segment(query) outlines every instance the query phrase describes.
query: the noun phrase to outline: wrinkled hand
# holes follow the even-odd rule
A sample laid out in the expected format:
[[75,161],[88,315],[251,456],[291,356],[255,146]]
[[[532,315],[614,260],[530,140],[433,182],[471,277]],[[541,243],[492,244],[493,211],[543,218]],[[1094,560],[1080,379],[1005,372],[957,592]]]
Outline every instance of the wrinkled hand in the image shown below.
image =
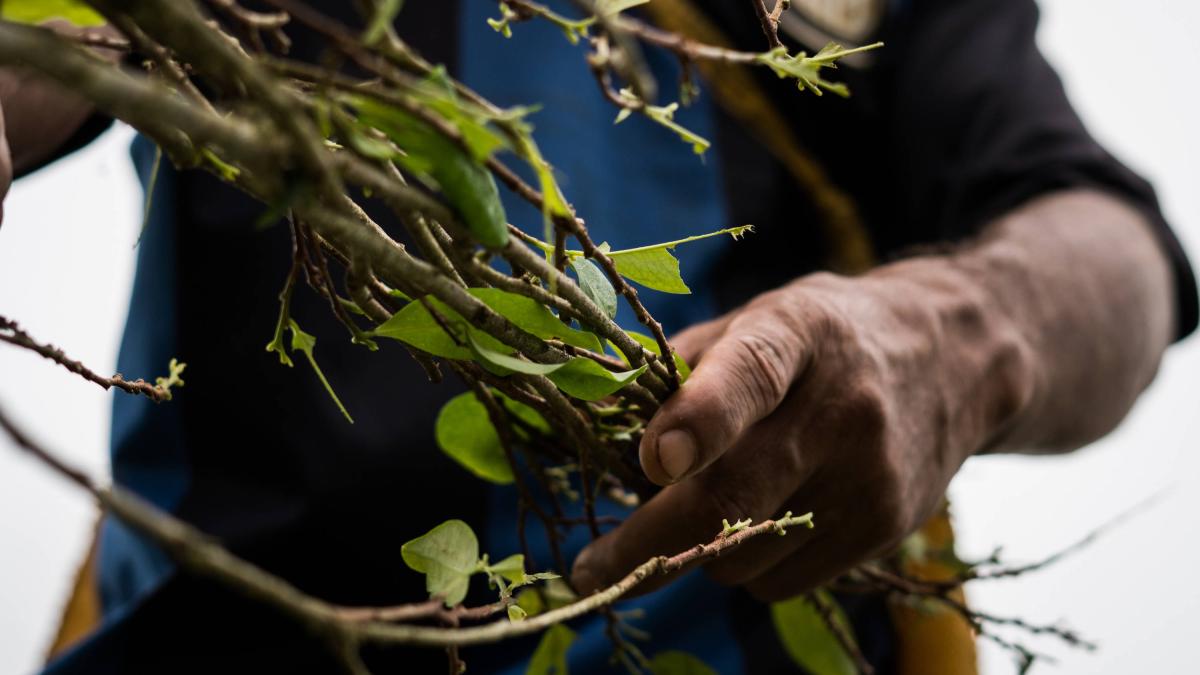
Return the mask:
[[762,599],[776,599],[800,593],[895,545],[933,513],[958,467],[1024,405],[1029,389],[1021,343],[984,309],[985,303],[953,269],[907,263],[895,270],[854,278],[816,274],[761,296],[737,311],[682,333],[675,343],[681,355],[696,366],[691,377],[650,422],[640,446],[640,462],[648,478],[666,487],[620,526],[589,546],[577,559],[572,577],[583,593],[608,584],[654,555],[671,554],[713,539],[722,519],[775,517],[786,511],[815,513],[816,529],[754,540],[706,565],[707,572],[720,583],[743,586]]

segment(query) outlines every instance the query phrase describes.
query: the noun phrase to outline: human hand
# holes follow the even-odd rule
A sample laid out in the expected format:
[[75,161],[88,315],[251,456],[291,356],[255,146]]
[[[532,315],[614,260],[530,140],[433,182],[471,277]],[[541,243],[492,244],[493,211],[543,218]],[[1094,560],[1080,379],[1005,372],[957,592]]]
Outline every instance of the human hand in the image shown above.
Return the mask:
[[673,554],[712,539],[721,520],[774,518],[787,510],[815,513],[816,530],[754,540],[706,565],[707,572],[720,583],[743,586],[762,599],[786,598],[815,586],[860,562],[887,551],[934,513],[952,476],[968,456],[984,447],[1025,404],[1031,393],[1031,371],[1023,342],[966,276],[942,261],[909,261],[856,279],[818,273],[761,296],[737,311],[682,333],[675,342],[680,354],[696,365],[693,375],[650,421],[640,447],[641,466],[649,479],[666,487],[615,530],[590,545],[577,559],[572,577],[582,593],[605,586],[654,555]]

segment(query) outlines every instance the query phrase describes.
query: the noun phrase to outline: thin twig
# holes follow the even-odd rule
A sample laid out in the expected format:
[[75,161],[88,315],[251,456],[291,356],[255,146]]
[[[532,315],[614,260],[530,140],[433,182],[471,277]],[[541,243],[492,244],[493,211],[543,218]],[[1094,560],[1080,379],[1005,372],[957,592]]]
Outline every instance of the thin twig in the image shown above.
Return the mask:
[[[387,610],[337,607],[303,592],[287,582],[230,553],[207,535],[119,486],[98,487],[86,474],[64,463],[20,431],[0,409],[0,426],[12,437],[18,447],[93,495],[105,509],[164,548],[182,567],[225,584],[250,597],[274,606],[328,637],[383,644],[405,644],[430,647],[463,646],[488,643],[537,632],[612,604],[650,577],[675,572],[693,564],[721,554],[754,537],[766,534],[783,534],[791,527],[812,527],[812,513],[794,517],[789,514],[732,532],[720,531],[710,543],[701,544],[670,557],[659,556],[646,561],[610,587],[562,607],[516,622],[502,620],[466,628],[444,628],[366,620],[347,621],[343,615],[349,610],[355,619],[367,613]],[[487,606],[478,612],[491,613],[494,606]]]
[[39,343],[13,321],[0,315],[0,340],[29,350],[100,386],[106,390],[115,387],[129,393],[143,395],[157,402],[170,400],[172,396],[170,388],[184,383],[177,377],[182,371],[182,365],[176,367],[172,377],[158,378],[158,382],[153,385],[140,378],[136,380],[127,380],[119,372],[111,377],[101,376],[78,361],[70,358],[60,349],[50,344]]

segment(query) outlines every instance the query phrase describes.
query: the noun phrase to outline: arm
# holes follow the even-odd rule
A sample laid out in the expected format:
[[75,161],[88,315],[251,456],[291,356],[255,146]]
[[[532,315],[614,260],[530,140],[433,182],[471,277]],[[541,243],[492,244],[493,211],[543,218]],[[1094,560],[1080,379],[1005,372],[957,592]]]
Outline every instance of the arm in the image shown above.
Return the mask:
[[816,530],[758,542],[706,566],[713,577],[771,599],[801,592],[883,552],[921,524],[939,503],[952,476],[972,453],[1005,451],[1063,451],[1084,445],[1116,426],[1151,379],[1168,342],[1195,325],[1195,288],[1188,267],[1157,213],[1153,192],[1092,140],[1071,108],[1056,75],[1035,48],[1036,7],[1025,0],[920,0],[890,41],[890,62],[856,84],[857,100],[874,99],[882,116],[856,115],[888,130],[877,152],[893,191],[865,196],[886,209],[887,226],[927,234],[929,241],[960,241],[943,254],[911,258],[854,278],[812,274],[760,297],[730,315],[688,331],[678,338],[683,355],[699,362],[692,377],[649,423],[640,449],[643,469],[663,490],[619,527],[587,548],[576,562],[575,579],[586,590],[654,554],[682,549],[712,536],[711,524],[723,518],[765,518],[789,510],[815,513]]
[[987,450],[1065,450],[1080,446],[1114,428],[1152,377],[1173,333],[1173,301],[1169,265],[1144,217],[1117,199],[1095,191],[1058,192],[1033,201],[990,223],[979,239],[951,253],[908,259],[855,278],[814,274],[762,296],[736,312],[683,333],[677,341],[683,355],[699,362],[691,378],[651,421],[640,447],[645,474],[666,488],[619,527],[587,549],[576,563],[575,579],[584,589],[596,587],[642,560],[711,538],[711,524],[725,518],[768,518],[786,510],[815,512],[818,528],[810,535],[769,538],[707,565],[719,582],[744,585],[764,599],[785,597],[819,584],[854,564],[889,549],[933,513],[954,473],[971,454]]
[[[31,170],[54,157],[55,153],[75,134],[94,112],[92,106],[82,99],[48,81],[33,77],[30,73],[6,68],[0,70],[0,223],[3,217],[2,202],[14,177]],[[116,60],[120,53],[110,50],[99,50],[98,54],[103,58]],[[117,32],[107,27],[88,29],[92,32],[116,36]],[[67,31],[78,30],[64,24],[55,24],[55,30]]]

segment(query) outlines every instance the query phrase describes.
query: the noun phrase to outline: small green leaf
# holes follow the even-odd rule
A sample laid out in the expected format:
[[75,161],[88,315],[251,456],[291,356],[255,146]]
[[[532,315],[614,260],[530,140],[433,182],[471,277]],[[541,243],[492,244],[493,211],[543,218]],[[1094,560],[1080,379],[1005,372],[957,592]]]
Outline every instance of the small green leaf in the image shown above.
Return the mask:
[[[457,340],[449,336],[421,302],[411,302],[374,330],[371,335],[399,340],[433,355],[460,360],[471,360],[474,356],[466,339],[467,333],[482,347],[501,353],[511,353],[511,349],[485,333],[469,326],[462,316],[435,298],[427,296],[427,300],[455,331]],[[540,338],[557,338],[568,344],[600,353],[604,350],[598,339],[592,334],[572,328],[563,323],[538,302],[524,296],[493,288],[472,288],[467,291],[518,327]]]
[[473,393],[467,392],[450,399],[442,408],[435,423],[435,437],[439,448],[455,461],[479,477],[497,484],[511,484],[514,480],[512,469],[505,455],[496,431],[491,422],[486,409]]
[[403,561],[412,569],[426,574],[426,588],[431,597],[441,596],[448,608],[461,602],[466,596],[471,575],[479,570],[479,558],[478,541],[472,529],[462,520],[449,520],[437,526],[424,535],[404,543],[401,549]]
[[557,624],[547,629],[532,656],[525,675],[569,675],[567,660],[567,652],[576,638],[575,632],[562,624]]
[[[376,337],[396,339],[435,356],[461,360],[470,360],[472,355],[468,347],[459,342],[465,339],[465,335],[457,336],[458,341],[447,333],[421,302],[410,302],[370,333]],[[458,314],[435,299],[428,297],[428,302],[452,325],[465,325],[465,321]]]
[[364,96],[352,96],[347,99],[357,109],[360,121],[382,131],[406,153],[398,161],[407,170],[438,188],[460,214],[466,227],[481,243],[490,248],[501,248],[508,240],[507,221],[494,178],[481,163],[480,159],[465,153],[461,147],[423,120],[405,111],[386,105]]
[[[293,319],[289,319],[288,326],[292,333],[291,351],[301,351],[306,357],[321,383],[338,408],[350,423],[355,422],[336,394],[313,356],[313,352],[316,342],[315,336],[304,332]],[[268,345],[268,350],[273,350],[274,343]],[[289,358],[286,365],[291,365]]]
[[500,392],[493,390],[493,394],[509,414],[520,420],[534,430],[544,434],[549,434],[553,431],[542,415],[529,406],[514,400]]
[[155,386],[161,389],[165,396],[166,400],[172,400],[171,388],[183,387],[185,383],[181,376],[185,369],[187,364],[179,362],[176,358],[171,358],[168,365],[168,375],[164,377],[160,376],[155,378]]
[[515,622],[523,620],[528,616],[527,612],[518,604],[512,604],[507,607],[507,614],[510,621]]
[[821,68],[836,68],[835,61],[848,55],[875,49],[884,45],[880,42],[848,50],[836,43],[830,42],[815,55],[809,56],[803,51],[793,56],[789,55],[786,47],[779,47],[758,55],[756,61],[768,67],[779,77],[783,79],[794,78],[797,82],[797,87],[802,91],[807,90],[819,97],[826,90],[843,97],[849,96],[849,90],[844,84],[828,81],[822,77]]
[[532,588],[528,588],[520,591],[516,596],[516,605],[521,607],[526,616],[536,615],[545,610],[545,605],[543,602],[541,593],[538,589]]
[[634,249],[624,252],[614,252],[610,254],[618,272],[623,276],[650,289],[673,294],[691,294],[690,289],[682,279],[679,262],[666,248],[650,248],[646,249]]
[[635,380],[647,369],[646,364],[634,370],[613,373],[593,360],[583,357],[574,357],[565,366],[548,375],[549,379],[555,383],[561,390],[569,395],[582,400],[593,401],[602,399],[616,392],[629,383]]
[[650,671],[652,675],[717,675],[716,671],[711,668],[697,657],[685,652],[672,650],[657,653],[650,663]]
[[581,290],[610,318],[615,318],[617,310],[617,299],[615,291],[609,280],[594,262],[586,258],[576,258],[571,260],[571,267],[575,271]]
[[[776,633],[787,652],[794,662],[813,675],[855,675],[858,671],[853,661],[829,628],[814,605],[803,595],[785,601],[771,604],[770,609]],[[833,620],[837,622],[847,631],[851,631],[851,625],[834,599],[826,591],[817,591],[825,602],[832,604],[835,609]]]
[[608,255],[613,261],[619,273],[629,279],[646,287],[668,293],[687,294],[691,292],[681,277],[679,261],[669,252],[679,245],[728,233],[735,240],[754,231],[753,225],[743,225],[704,234],[642,247],[612,251]]
[[468,345],[476,360],[490,372],[503,377],[517,372],[532,375],[547,375],[563,367],[567,363],[547,364],[537,363],[484,347],[468,332],[467,337]]
[[[657,340],[650,336],[633,331],[624,331],[628,335],[640,344],[640,345],[661,357],[662,355]],[[680,374],[681,380],[685,381],[691,375],[691,368],[679,354],[673,351],[673,355],[677,370]],[[625,356],[617,350],[623,360]]]
[[604,352],[601,343],[593,334],[571,328],[556,317],[543,305],[535,300],[518,294],[494,288],[472,288],[469,292],[492,309],[520,328],[540,338],[557,338],[570,345],[599,353]]
[[211,150],[202,146],[199,151],[202,158],[208,162],[220,176],[224,181],[231,182],[235,181],[242,171],[239,168],[223,160]]
[[497,563],[487,566],[488,571],[508,579],[511,583],[519,585],[524,584],[527,576],[524,567],[524,558],[523,554],[513,554]]
[[5,0],[0,5],[0,18],[17,23],[39,24],[56,19],[61,19],[80,27],[92,27],[106,24],[106,19],[81,0]]
[[388,161],[400,160],[404,155],[394,146],[388,142],[365,133],[361,129],[347,125],[345,129],[346,140],[349,145],[365,157]]

